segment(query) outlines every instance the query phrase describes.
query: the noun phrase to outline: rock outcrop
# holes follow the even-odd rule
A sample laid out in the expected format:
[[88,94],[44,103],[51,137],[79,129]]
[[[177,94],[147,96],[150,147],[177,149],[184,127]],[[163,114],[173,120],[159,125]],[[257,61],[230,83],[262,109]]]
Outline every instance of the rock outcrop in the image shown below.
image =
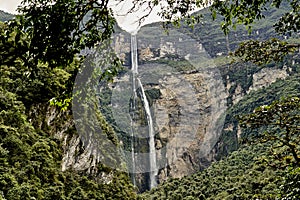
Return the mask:
[[[252,75],[253,83],[247,92],[234,81],[230,82],[230,76],[223,80],[218,67],[214,65],[210,56],[206,53],[201,41],[197,41],[181,33],[176,33],[170,37],[151,29],[147,26],[147,32],[141,28],[142,35],[137,35],[140,70],[140,77],[150,102],[152,115],[154,120],[155,138],[155,145],[158,171],[157,178],[158,182],[162,182],[169,178],[179,178],[193,173],[206,167],[216,158],[214,148],[222,132],[227,109],[229,93],[234,85],[234,90],[231,94],[233,105],[251,91],[267,86],[277,80],[286,78],[288,74],[285,69],[266,68]],[[114,37],[113,47],[127,68],[127,74],[115,78],[115,82],[108,87],[112,92],[110,108],[115,118],[115,125],[122,134],[128,134],[120,141],[124,149],[130,145],[124,138],[129,138],[130,124],[129,106],[132,91],[128,89],[130,85],[130,35],[126,33],[118,33]],[[94,169],[100,161],[99,154],[88,139],[84,146],[79,136],[67,134],[67,128],[62,128],[55,133],[64,142],[64,153],[62,165],[63,170],[71,168],[78,170],[85,170],[89,173],[95,173]],[[52,123],[53,119],[60,116],[54,116],[55,111],[49,111],[48,124]],[[136,182],[145,184],[145,178],[138,173]],[[142,152],[148,149],[141,146],[148,144],[144,141],[136,145]],[[102,178],[109,181],[111,174],[101,174]],[[235,125],[231,124],[225,128],[232,131]],[[66,121],[66,127],[75,126],[70,122]],[[122,112],[127,112],[127,115],[122,116]],[[145,137],[144,133],[138,133]]]
[[285,66],[283,69],[271,68],[265,68],[261,69],[258,73],[253,74],[253,83],[252,85],[247,92],[248,93],[254,90],[269,86],[270,84],[275,82],[278,79],[284,79],[288,76],[287,69]]

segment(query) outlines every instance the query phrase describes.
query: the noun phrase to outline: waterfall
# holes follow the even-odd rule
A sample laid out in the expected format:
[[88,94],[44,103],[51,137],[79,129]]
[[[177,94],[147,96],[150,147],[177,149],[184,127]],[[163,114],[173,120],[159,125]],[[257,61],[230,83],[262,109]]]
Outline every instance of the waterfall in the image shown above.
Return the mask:
[[[133,74],[136,75],[138,74],[138,60],[137,45],[136,35],[131,35],[131,61],[132,67],[131,69]],[[133,86],[135,86],[135,83],[133,83]]]
[[[149,103],[146,97],[144,89],[142,84],[140,80],[137,76],[138,72],[138,61],[137,44],[136,35],[131,35],[131,59],[132,69],[131,67],[132,73],[132,83],[134,98],[132,107],[134,111],[135,105],[135,98],[137,97],[136,92],[136,83],[138,84],[138,88],[140,88],[141,94],[141,98],[146,114],[147,122],[148,126],[149,144],[149,165],[150,163],[149,174],[150,181],[149,185],[150,189],[156,186],[157,182],[156,180],[156,176],[158,172],[157,168],[156,159],[155,147],[154,136],[155,135],[153,127],[153,122],[150,109]],[[132,167],[134,171],[135,169],[134,145],[133,141],[134,137],[133,136],[133,130],[132,132],[131,139],[132,137],[131,145],[132,155],[131,153],[132,159]],[[135,185],[135,179],[133,176],[134,183]],[[132,123],[133,127],[134,123]],[[134,128],[131,129],[134,130]]]
[[133,185],[136,186],[136,182],[135,178],[136,170],[135,158],[134,139],[134,118],[135,106],[136,102],[135,101],[137,96],[136,93],[136,89],[135,85],[137,72],[137,46],[136,37],[137,36],[133,35],[131,37],[131,56],[132,70],[131,68],[132,74],[132,88],[133,100],[131,104],[131,109],[132,113],[131,120],[131,153],[132,179]]
[[[135,168],[135,154],[134,150],[135,152],[134,145],[134,122],[132,118],[131,121],[131,161],[132,165],[131,163],[132,170],[131,168],[132,172],[132,182],[134,186],[136,186],[135,173],[136,169]],[[136,103],[134,101],[131,106],[132,106],[133,112],[135,108],[134,104]]]
[[149,133],[149,155],[150,163],[150,189],[156,186],[156,179],[157,171],[156,158],[155,147],[154,138],[153,121],[151,115],[150,106],[145,94],[144,89],[140,80],[137,77],[138,85],[141,89],[142,99],[146,113],[147,120]]

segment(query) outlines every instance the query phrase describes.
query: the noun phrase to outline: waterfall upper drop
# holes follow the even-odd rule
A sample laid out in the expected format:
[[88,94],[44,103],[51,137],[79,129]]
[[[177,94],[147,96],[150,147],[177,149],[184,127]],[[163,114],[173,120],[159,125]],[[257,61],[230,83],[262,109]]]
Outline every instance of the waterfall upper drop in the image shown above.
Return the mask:
[[[150,107],[142,84],[140,79],[138,77],[138,57],[137,42],[136,35],[131,34],[131,59],[132,81],[132,85],[134,97],[133,102],[133,109],[135,109],[135,105],[137,96],[137,90],[136,88],[139,88],[142,104],[143,102],[143,107],[145,110],[147,123],[148,127],[149,147],[149,165],[150,163],[149,172],[149,187],[150,189],[156,186],[157,185],[156,176],[158,172],[156,161],[156,157],[155,146],[154,138],[155,134],[153,126],[153,121],[152,119]],[[133,150],[134,152],[134,141],[131,141],[132,159],[132,166],[134,170],[135,168],[135,156]],[[133,134],[134,128],[132,128],[132,133],[131,138],[134,139]],[[135,177],[134,177],[133,178],[133,182],[135,185]],[[134,123],[133,121],[132,126]],[[137,87],[136,86],[137,83]]]
[[[138,74],[138,57],[137,46],[137,42],[136,35],[131,35],[131,64],[132,64],[131,68],[132,72],[134,75]],[[135,84],[136,83],[132,84],[135,85]]]

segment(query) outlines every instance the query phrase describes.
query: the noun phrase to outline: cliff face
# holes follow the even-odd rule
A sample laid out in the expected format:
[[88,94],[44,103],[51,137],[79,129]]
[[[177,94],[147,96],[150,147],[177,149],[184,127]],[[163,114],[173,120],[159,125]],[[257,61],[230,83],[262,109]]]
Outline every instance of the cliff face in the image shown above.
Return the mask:
[[[160,182],[165,180],[169,177],[178,178],[191,174],[205,167],[216,158],[214,147],[218,141],[223,129],[233,129],[234,123],[228,127],[224,127],[224,123],[227,107],[227,99],[229,96],[228,85],[224,85],[219,76],[213,75],[218,73],[218,68],[205,71],[191,72],[193,73],[185,72],[175,75],[166,75],[159,81],[159,85],[155,87],[161,92],[160,98],[155,101],[153,107],[153,112],[156,122],[155,126],[157,135],[156,143],[157,155],[157,159],[164,162],[160,167],[158,178]],[[253,75],[253,83],[247,93],[267,86],[279,79],[285,79],[288,75],[285,69],[262,69]],[[241,92],[240,86],[238,86],[234,93],[234,105],[246,94]],[[240,128],[238,126],[237,137],[241,134]]]
[[287,69],[285,66],[283,69],[272,69],[264,68],[257,73],[253,74],[253,83],[247,92],[248,93],[254,90],[261,89],[261,88],[269,86],[270,84],[275,82],[278,79],[284,79],[288,76]]
[[[156,27],[146,27],[141,29],[137,36],[138,41],[139,63],[139,75],[145,88],[151,107],[152,115],[154,119],[156,157],[158,171],[157,178],[158,182],[162,182],[170,177],[179,178],[191,174],[208,166],[216,157],[217,152],[215,148],[223,142],[219,140],[223,130],[234,130],[234,124],[224,126],[226,114],[228,108],[228,98],[231,97],[234,106],[245,95],[250,92],[267,86],[279,79],[285,79],[288,75],[286,68],[281,69],[273,68],[264,68],[246,76],[253,81],[247,90],[229,75],[225,76],[220,76],[224,73],[220,67],[215,65],[212,58],[206,53],[205,49],[199,40],[196,40],[181,32],[173,32],[166,35]],[[114,46],[130,72],[130,35],[121,33],[115,36],[115,41]],[[124,85],[124,79],[115,79],[115,85],[110,88],[120,89],[119,85]],[[160,93],[159,97],[153,97],[153,91]],[[130,84],[130,79],[127,75],[127,83]]]
[[[156,157],[158,173],[157,181],[162,182],[171,177],[178,178],[191,174],[208,166],[216,157],[216,147],[222,143],[219,139],[223,130],[233,130],[235,125],[231,124],[224,126],[226,113],[229,108],[228,100],[230,96],[234,105],[248,93],[254,90],[265,87],[279,79],[285,79],[288,75],[286,68],[281,69],[271,68],[261,69],[247,77],[253,81],[246,91],[243,86],[229,75],[223,76],[222,68],[215,65],[214,59],[209,56],[201,42],[181,32],[173,32],[167,35],[156,27],[144,27],[138,35],[139,75],[149,102],[154,123]],[[111,123],[118,134],[121,146],[127,150],[130,143],[130,121],[129,106],[132,95],[130,74],[131,62],[130,35],[126,33],[119,33],[114,36],[113,47],[127,69],[124,74],[116,78],[113,84],[108,84],[110,94],[109,101],[100,109],[111,110],[103,113],[107,122]],[[46,122],[51,128],[56,119],[65,119],[60,128],[52,131],[63,142],[64,152],[62,164],[62,170],[72,169],[97,174],[97,165],[101,162],[99,153],[93,146],[92,137],[83,144],[80,137],[75,134],[70,134],[70,129],[75,129],[72,120],[64,118],[59,112],[50,109],[47,111]],[[143,139],[136,139],[140,142],[136,146],[135,154],[147,152],[148,141]],[[147,181],[142,175],[136,175],[138,184],[143,188]],[[101,173],[99,177],[108,183],[113,175],[109,173]],[[142,133],[145,129],[140,128],[140,137],[145,137]],[[105,86],[100,90],[105,94]],[[125,151],[125,158],[130,161]],[[126,115],[122,116],[123,111]]]
[[102,169],[99,169],[100,159],[99,157],[100,155],[90,139],[88,144],[83,144],[83,137],[76,131],[73,117],[70,111],[63,111],[56,107],[48,105],[42,104],[33,105],[29,112],[30,120],[33,119],[33,125],[41,130],[47,130],[47,134],[52,137],[56,138],[61,142],[62,150],[62,156],[61,167],[62,171],[72,170],[86,174],[92,175],[95,179],[104,183],[109,183],[113,179],[114,175],[114,171],[106,171]]
[[[209,56],[206,52],[201,43],[183,33],[174,31],[166,35],[162,30],[157,27],[146,27],[145,30],[141,29],[141,33],[137,35],[138,42],[139,62],[139,74],[149,101],[154,122],[156,158],[158,172],[157,177],[158,182],[162,182],[170,177],[179,178],[197,171],[209,165],[213,158],[211,152],[220,135],[224,119],[224,114],[226,110],[226,102],[227,94],[219,70],[214,64]],[[113,45],[119,55],[123,60],[128,69],[129,75],[131,66],[130,59],[130,35],[121,33],[115,36]],[[130,86],[130,76],[126,75],[122,77],[115,79],[115,83],[110,87],[116,93]],[[126,112],[126,109],[120,108],[122,103],[112,103],[111,107],[116,110]],[[114,96],[112,101],[118,102],[115,96],[127,96],[124,94]],[[137,145],[135,150],[141,149],[141,146]],[[149,145],[146,141],[143,145]],[[137,179],[143,179],[139,175]]]
[[[154,109],[153,113],[156,121],[157,140],[156,147],[158,160],[166,161],[160,167],[160,171],[158,175],[160,182],[170,177],[178,178],[192,173],[206,166],[211,159],[210,152],[217,140],[221,131],[222,125],[217,123],[222,121],[222,115],[226,110],[226,93],[222,81],[217,79],[212,74],[216,71],[212,68],[210,72],[201,72],[183,73],[176,75],[165,76],[160,82],[160,85],[156,87],[161,91],[161,97],[154,104]],[[212,89],[208,81],[216,83]]]

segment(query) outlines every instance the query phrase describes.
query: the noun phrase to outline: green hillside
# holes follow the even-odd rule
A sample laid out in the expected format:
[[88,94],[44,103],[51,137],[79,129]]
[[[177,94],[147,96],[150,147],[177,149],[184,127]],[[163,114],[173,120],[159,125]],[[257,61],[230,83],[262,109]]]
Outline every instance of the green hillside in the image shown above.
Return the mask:
[[[222,159],[214,163],[209,167],[201,172],[181,179],[172,179],[160,185],[151,191],[141,195],[142,198],[147,199],[220,199],[282,199],[287,193],[281,189],[286,188],[286,181],[293,175],[293,179],[299,180],[299,171],[287,171],[284,169],[280,169],[275,165],[276,161],[269,158],[271,153],[270,142],[263,145],[241,145],[237,151],[230,153],[228,157]],[[228,110],[226,123],[238,123],[236,117],[251,112],[257,106],[267,104],[274,100],[290,95],[300,97],[300,89],[299,74],[297,73],[284,80],[280,80],[266,88],[253,92],[246,96],[237,104]],[[224,131],[221,141],[225,143],[220,151],[227,151],[231,148],[235,147],[238,143],[242,144],[246,140],[253,134],[257,134],[251,130],[244,130],[240,140],[236,141],[237,130],[236,128],[232,131]],[[271,167],[269,163],[270,162],[276,166]]]
[[[135,199],[136,193],[126,173],[117,171],[98,163],[94,168],[94,174],[88,173],[85,168],[77,169],[72,167],[62,170],[62,161],[65,147],[70,145],[70,138],[79,136],[74,126],[70,107],[64,110],[61,106],[54,105],[52,100],[56,97],[71,92],[75,76],[79,66],[77,60],[67,66],[58,66],[50,68],[48,63],[33,59],[26,53],[30,41],[23,31],[9,30],[7,24],[0,22],[0,123],[0,199],[14,200],[45,199],[87,199],[129,199]],[[96,120],[101,122],[103,132],[114,142],[113,134],[99,113]],[[66,135],[66,140],[68,144],[64,144],[56,135],[58,131]],[[85,150],[81,142],[81,147],[74,152],[76,157]],[[109,173],[107,182],[103,182],[103,177]],[[49,121],[49,108],[54,119]],[[7,19],[12,16],[4,13]],[[71,101],[64,101],[63,104],[68,103]]]
[[[274,143],[257,144],[249,142],[253,136],[257,136],[260,132],[271,131],[272,127],[265,127],[257,130],[248,128],[242,130],[242,134],[238,136],[239,127],[238,117],[251,113],[259,106],[267,105],[276,100],[279,100],[285,97],[300,97],[300,54],[298,53],[289,56],[281,62],[259,66],[249,63],[234,62],[226,57],[228,50],[232,51],[244,40],[254,39],[263,40],[277,36],[271,25],[286,11],[284,10],[269,10],[266,14],[266,18],[253,25],[252,34],[248,35],[247,31],[243,27],[239,27],[231,32],[230,31],[227,41],[220,28],[220,18],[215,21],[205,20],[203,25],[196,25],[194,30],[185,27],[178,29],[200,40],[205,48],[213,58],[220,70],[225,84],[228,79],[234,83],[229,89],[229,97],[227,101],[228,108],[223,131],[221,136],[215,148],[216,156],[217,161],[207,168],[196,174],[179,179],[171,179],[161,184],[150,191],[140,195],[140,199],[170,199],[174,200],[189,199],[195,199],[199,200],[206,199],[282,199],[298,199],[299,183],[300,172],[298,167],[291,165],[291,168],[278,167],[283,164],[276,159],[273,147]],[[253,83],[252,75],[258,72],[263,68],[276,69],[280,69],[289,66],[289,77],[283,80],[278,80],[270,85],[262,88],[256,91],[248,92],[249,88]],[[232,98],[237,85],[241,85],[242,91],[245,95],[237,104],[233,105]],[[299,42],[299,36],[295,35],[287,40]],[[300,108],[295,107],[296,117],[299,121]],[[209,19],[209,14],[204,10],[204,19]],[[298,150],[300,144],[295,144]]]
[[5,22],[3,21],[7,21],[13,18],[14,16],[13,15],[6,12],[0,10],[0,21]]
[[208,199],[213,200],[236,199],[274,199],[277,195],[278,189],[282,183],[280,177],[282,172],[278,171],[266,166],[261,160],[266,153],[267,148],[259,145],[257,146],[245,146],[239,150],[233,153],[227,158],[221,161],[215,163],[206,169],[191,176],[180,179],[173,179],[166,182],[151,191],[141,195],[142,199],[170,199],[179,200],[183,199],[188,200],[196,200]]
[[[211,156],[214,160],[207,168],[185,177],[165,180],[150,191],[138,194],[138,188],[131,183],[129,173],[119,171],[112,167],[106,166],[93,153],[100,154],[112,163],[126,168],[126,163],[116,155],[106,156],[113,152],[111,148],[122,146],[130,150],[131,137],[119,137],[127,131],[118,127],[113,116],[111,102],[112,88],[107,83],[118,71],[98,69],[92,61],[87,59],[82,67],[78,54],[70,54],[66,63],[49,62],[63,57],[56,52],[65,52],[48,42],[70,42],[70,51],[73,44],[68,35],[51,35],[47,38],[42,37],[50,32],[40,29],[27,33],[26,28],[12,27],[3,22],[12,19],[13,15],[0,11],[0,165],[0,200],[41,199],[88,200],[92,199],[107,200],[155,199],[178,200],[248,200],[272,199],[295,200],[300,199],[300,163],[292,154],[295,149],[298,158],[300,147],[299,143],[288,143],[295,137],[299,142],[300,106],[284,102],[290,97],[300,99],[300,52],[291,53],[282,61],[259,66],[234,60],[227,54],[236,48],[240,42],[249,39],[267,39],[276,36],[271,24],[287,10],[283,9],[278,11],[270,10],[266,13],[266,18],[253,25],[253,30],[250,37],[244,27],[238,27],[226,37],[220,29],[221,18],[211,22],[208,10],[203,10],[204,20],[202,25],[196,25],[193,30],[184,25],[177,30],[201,42],[220,73],[228,96],[226,103],[227,107],[225,121],[221,135],[214,148]],[[286,70],[287,75],[285,79],[279,79],[256,90],[250,91],[254,81],[253,75],[259,73],[262,68],[270,71],[274,69]],[[171,54],[156,60],[152,60],[147,64],[164,64],[172,66],[176,72],[183,73],[194,68],[186,60]],[[146,38],[148,42],[159,46],[159,35],[150,31],[152,27],[159,27],[161,23],[154,23],[141,28],[140,36]],[[99,75],[106,80],[100,83],[106,85],[98,96],[104,103],[100,109],[97,103],[98,99],[94,96],[79,96],[99,83]],[[254,114],[263,113],[258,117],[262,124],[240,123],[239,119],[250,113]],[[160,90],[156,88],[145,91],[151,105],[162,96]],[[111,52],[106,49],[94,56],[105,65],[110,65]],[[86,35],[82,38],[75,36],[79,48],[85,48],[84,41],[92,45],[93,40]],[[273,124],[269,110],[276,99],[276,113],[270,113],[279,117]],[[147,152],[148,138],[143,138],[139,143],[141,152]],[[85,75],[81,85],[74,85],[76,76],[82,72]],[[286,34],[285,41],[299,41],[299,34],[291,37]],[[158,80],[161,75],[155,68],[148,71]],[[237,88],[241,90],[242,97],[238,102],[234,102]],[[81,103],[78,110],[72,109],[71,101]],[[40,36],[44,41],[31,41],[31,36]],[[95,135],[100,142],[94,147],[92,141]],[[80,140],[80,128],[84,131],[85,140]],[[75,127],[76,122],[84,122],[84,127]],[[145,103],[139,100],[139,107],[142,111]],[[146,119],[144,112],[137,112],[132,115],[141,115]],[[116,26],[116,33],[122,33],[120,27]],[[122,95],[122,91],[114,94],[116,98]],[[73,117],[78,113],[82,114],[80,119]],[[96,30],[92,28],[91,35],[95,36]],[[289,124],[280,124],[290,118]],[[147,125],[147,121],[141,119],[141,124]],[[57,41],[50,36],[54,36],[63,40]],[[291,113],[284,113],[284,109],[290,109]],[[71,164],[63,170],[63,164]],[[72,94],[74,86],[78,93]],[[62,21],[67,25],[65,18],[61,17]],[[126,57],[131,57],[128,49]],[[286,130],[286,135],[278,134]],[[269,138],[262,138],[265,133]],[[279,139],[273,135],[281,135]],[[69,33],[75,33],[70,28]]]

